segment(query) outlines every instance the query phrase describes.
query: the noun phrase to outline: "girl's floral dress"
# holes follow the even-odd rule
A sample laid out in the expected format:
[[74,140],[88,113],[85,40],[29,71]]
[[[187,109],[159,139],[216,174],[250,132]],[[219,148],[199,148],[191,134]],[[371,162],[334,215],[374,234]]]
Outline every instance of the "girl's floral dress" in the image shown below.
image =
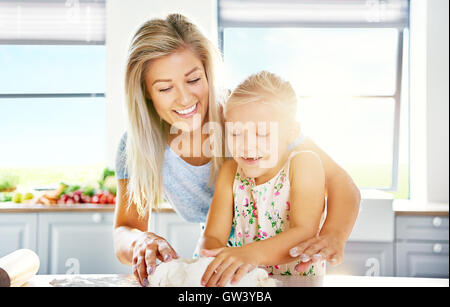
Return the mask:
[[[231,238],[233,246],[242,246],[246,244],[272,237],[288,229],[289,229],[290,199],[289,165],[292,157],[300,152],[292,152],[283,168],[278,172],[276,176],[264,184],[256,185],[253,178],[246,177],[240,167],[237,169],[233,185],[234,203],[234,216],[233,220],[234,236]],[[313,263],[303,272],[297,272],[295,269],[296,265],[300,263],[300,259],[287,264],[271,266],[264,266],[270,275],[288,275],[317,276],[325,274],[325,261]],[[323,223],[323,216],[321,224]]]

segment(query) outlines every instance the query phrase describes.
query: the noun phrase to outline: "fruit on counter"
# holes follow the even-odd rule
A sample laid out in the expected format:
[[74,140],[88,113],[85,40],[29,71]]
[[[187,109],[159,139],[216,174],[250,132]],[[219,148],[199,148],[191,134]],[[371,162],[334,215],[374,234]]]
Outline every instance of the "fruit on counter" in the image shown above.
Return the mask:
[[33,193],[29,192],[27,194],[26,192],[23,196],[22,200],[25,201],[33,199],[34,197]]
[[22,194],[20,193],[15,193],[13,196],[12,201],[15,203],[21,203],[22,201]]
[[92,197],[91,202],[95,204],[115,204],[116,199],[115,195],[108,191],[101,191],[97,193]]
[[[10,202],[11,201],[15,203],[20,203],[27,202],[33,199],[34,198],[34,194],[30,192],[25,193],[15,192],[12,197],[8,197],[8,198]],[[8,200],[4,200],[4,201],[8,201]]]

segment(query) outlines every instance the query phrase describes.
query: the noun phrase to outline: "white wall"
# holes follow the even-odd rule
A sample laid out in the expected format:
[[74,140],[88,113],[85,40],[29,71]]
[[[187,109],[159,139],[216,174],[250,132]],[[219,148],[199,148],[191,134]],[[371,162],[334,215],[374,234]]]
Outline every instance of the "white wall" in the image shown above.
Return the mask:
[[427,37],[427,143],[428,179],[428,200],[431,202],[449,202],[449,0],[428,0],[427,17],[428,22]]
[[449,32],[449,0],[411,0],[411,16],[410,87],[411,91],[410,96],[410,187],[411,199],[418,204],[424,204],[428,202],[449,203],[449,144],[448,140],[449,120],[448,112],[449,112],[448,70],[449,44],[448,38]]
[[410,107],[410,148],[409,152],[410,156],[410,199],[419,203],[425,203],[427,200],[427,164],[426,160],[427,154],[426,126],[427,72],[427,68],[426,64],[427,60],[427,2],[423,0],[411,0],[410,17]]
[[107,160],[109,165],[114,166],[116,151],[119,140],[126,127],[124,80],[127,51],[132,37],[140,25],[146,21],[153,18],[163,18],[171,13],[179,13],[183,14],[192,20],[203,32],[203,33],[215,43],[217,43],[217,0],[197,0],[193,1],[179,0],[107,0],[106,5],[106,71],[107,75],[106,82],[106,90]]

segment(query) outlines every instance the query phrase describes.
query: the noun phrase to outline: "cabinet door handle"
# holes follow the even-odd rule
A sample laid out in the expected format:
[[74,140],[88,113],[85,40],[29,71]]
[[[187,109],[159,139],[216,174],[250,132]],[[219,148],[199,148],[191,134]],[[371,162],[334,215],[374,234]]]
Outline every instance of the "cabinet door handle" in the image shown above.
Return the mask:
[[433,247],[433,252],[436,253],[441,253],[442,249],[442,245],[440,244],[434,244]]
[[99,213],[94,213],[92,216],[92,220],[93,222],[98,224],[99,223],[103,220],[101,219],[103,219],[101,214]]
[[442,222],[442,219],[439,217],[434,217],[432,221],[433,226],[437,228],[441,226]]

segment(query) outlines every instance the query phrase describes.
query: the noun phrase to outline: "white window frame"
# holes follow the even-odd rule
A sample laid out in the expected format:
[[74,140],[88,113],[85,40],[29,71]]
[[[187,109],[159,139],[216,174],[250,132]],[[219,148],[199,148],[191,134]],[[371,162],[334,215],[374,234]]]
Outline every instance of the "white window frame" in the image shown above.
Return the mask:
[[[221,19],[221,7],[220,2],[225,0],[218,0],[218,22],[219,46],[222,53],[224,53],[223,42],[224,44],[224,28],[237,28],[241,27],[252,28],[260,28],[264,27],[277,28],[328,28],[332,27],[347,28],[396,28],[398,31],[397,62],[396,77],[396,92],[392,95],[372,96],[374,95],[354,96],[352,98],[391,98],[395,100],[394,114],[392,166],[392,172],[391,186],[387,187],[359,187],[363,189],[375,189],[393,192],[398,190],[399,167],[400,135],[400,119],[402,94],[403,66],[404,42],[405,30],[409,28],[409,17],[407,23],[403,22],[398,23],[384,22],[367,22],[363,23],[353,22],[349,23],[341,22],[332,23],[316,22],[298,22],[291,20],[288,22],[276,22],[248,21],[240,21],[235,18],[224,23]],[[260,1],[270,3],[272,0],[258,0]],[[301,95],[299,98],[308,98]],[[291,1],[285,1],[288,3]]]
[[[55,11],[59,11],[60,15],[64,11],[76,8],[81,11],[81,13],[86,14],[88,10],[82,10],[84,6],[87,9],[89,8],[89,3],[85,1],[81,7],[79,0],[66,1],[62,0],[57,1],[53,0],[41,0],[37,1],[29,0],[23,0],[19,2],[11,0],[4,0],[3,5],[10,10],[17,11],[16,24],[20,26],[20,17],[21,7],[25,5],[29,7],[28,12],[32,11],[34,5],[37,9],[41,5],[47,5]],[[103,33],[103,38],[98,40],[81,40],[77,38],[73,39],[63,39],[65,40],[44,38],[37,37],[22,39],[19,34],[14,38],[4,38],[0,36],[0,45],[105,45],[105,33]],[[0,99],[31,98],[82,98],[105,97],[105,92],[99,93],[29,93],[25,94],[21,93],[0,93]],[[92,3],[98,6],[102,4],[105,5],[105,0],[93,0]],[[35,27],[39,27],[38,23]],[[10,24],[5,26],[11,26]]]
[[[103,38],[96,40],[81,40],[77,38],[81,35],[76,35],[74,39],[69,38],[64,40],[58,39],[51,39],[39,37],[30,37],[23,39],[19,37],[9,38],[11,37],[5,38],[0,35],[0,46],[9,45],[21,45],[25,46],[42,45],[50,46],[55,45],[73,46],[74,45],[105,45],[105,33],[103,33]],[[0,111],[2,101],[9,99],[25,99],[48,98],[105,98],[105,91],[101,92],[87,92],[81,93],[65,92],[57,93],[53,92],[45,93],[0,93]],[[3,5],[7,5],[9,9],[16,7],[18,12],[20,12],[21,5],[28,5],[28,15],[33,11],[33,5],[49,5],[52,9],[63,13],[65,9],[70,9],[67,4],[74,5],[81,5],[78,0],[69,1],[59,0],[40,0],[36,1],[32,0],[23,0],[19,2],[11,0],[4,0]],[[91,2],[83,1],[82,3],[83,7],[87,7],[91,3],[95,3],[98,7],[105,4],[105,0],[91,0]],[[20,24],[20,20],[15,22]],[[16,18],[20,19],[20,15]],[[39,28],[39,24],[35,26]],[[46,31],[46,35],[50,34]]]

